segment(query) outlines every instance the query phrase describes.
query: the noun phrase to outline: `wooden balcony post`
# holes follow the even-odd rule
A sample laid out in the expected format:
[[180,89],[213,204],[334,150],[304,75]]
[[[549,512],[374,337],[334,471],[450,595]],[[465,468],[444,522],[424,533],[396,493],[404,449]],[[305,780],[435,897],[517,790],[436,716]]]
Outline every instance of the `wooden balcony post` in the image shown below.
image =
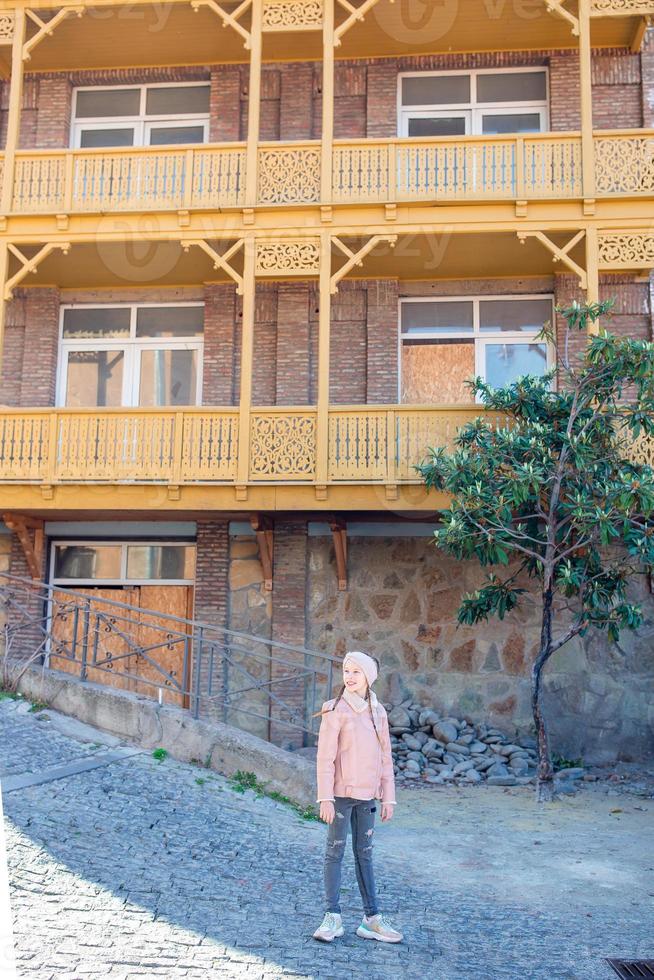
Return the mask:
[[[590,304],[599,302],[599,255],[598,232],[596,227],[590,227],[586,229],[585,243],[586,257],[587,283],[587,302]],[[599,332],[599,323],[591,323],[589,327],[589,331],[595,333]]]
[[[321,232],[319,290],[318,376],[316,436],[316,487],[326,488],[328,479],[330,372],[330,328],[331,306],[331,236],[329,232]],[[317,490],[317,494],[322,496],[325,490]]]
[[323,64],[322,87],[322,133],[321,156],[321,205],[330,206],[332,202],[333,138],[334,130],[334,0],[323,0]]
[[246,160],[246,175],[245,204],[247,208],[255,207],[257,200],[258,176],[258,147],[260,127],[261,78],[262,48],[262,12],[263,0],[252,0],[252,19],[250,33],[250,65],[248,99],[248,122]]
[[579,0],[579,21],[580,97],[582,160],[582,189],[585,213],[593,213],[595,201],[595,173],[593,127],[591,56],[590,21],[590,0]]
[[253,236],[247,236],[244,241],[243,302],[241,349],[238,458],[237,463],[237,489],[241,499],[245,499],[250,467],[250,423],[252,392],[253,350],[256,279],[255,275],[256,241]]
[[11,71],[7,125],[7,131],[4,155],[4,166],[2,186],[2,199],[0,211],[4,216],[11,211],[12,206],[16,151],[19,139],[24,73],[23,49],[25,38],[25,30],[26,20],[24,7],[17,7],[14,11],[14,32],[12,44]]

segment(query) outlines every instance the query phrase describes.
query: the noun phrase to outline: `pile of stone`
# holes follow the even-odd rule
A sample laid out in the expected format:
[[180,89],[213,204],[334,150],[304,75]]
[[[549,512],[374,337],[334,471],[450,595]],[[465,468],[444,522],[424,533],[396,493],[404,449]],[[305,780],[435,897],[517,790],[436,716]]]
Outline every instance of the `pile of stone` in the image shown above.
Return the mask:
[[452,783],[473,784],[485,781],[490,785],[508,786],[529,783],[535,777],[537,756],[534,739],[527,736],[513,742],[499,729],[482,724],[477,725],[452,717],[443,717],[435,710],[418,705],[408,700],[399,705],[385,704],[388,715],[396,781],[419,780],[437,784]]

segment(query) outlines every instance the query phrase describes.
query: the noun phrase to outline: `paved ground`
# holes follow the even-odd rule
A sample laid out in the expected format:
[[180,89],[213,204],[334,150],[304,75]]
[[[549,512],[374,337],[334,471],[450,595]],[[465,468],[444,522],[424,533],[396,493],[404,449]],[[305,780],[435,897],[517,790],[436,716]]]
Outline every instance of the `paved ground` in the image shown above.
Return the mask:
[[625,795],[607,796],[590,787],[545,809],[536,807],[530,787],[421,787],[399,790],[397,812],[390,824],[377,823],[375,853],[380,906],[405,934],[406,942],[392,947],[360,939],[353,934],[362,913],[349,846],[344,871],[343,909],[347,935],[332,945],[317,944],[310,935],[322,917],[322,862],[326,825],[302,820],[292,810],[267,799],[235,793],[225,779],[192,766],[139,753],[36,784],[18,775],[76,762],[102,761],[118,741],[78,729],[76,739],[60,733],[57,719],[30,714],[10,701],[0,701],[1,772],[10,772],[3,794],[19,977],[57,980],[152,977],[179,978],[366,978],[370,980],[560,980],[611,980],[603,956],[654,957],[654,800]]

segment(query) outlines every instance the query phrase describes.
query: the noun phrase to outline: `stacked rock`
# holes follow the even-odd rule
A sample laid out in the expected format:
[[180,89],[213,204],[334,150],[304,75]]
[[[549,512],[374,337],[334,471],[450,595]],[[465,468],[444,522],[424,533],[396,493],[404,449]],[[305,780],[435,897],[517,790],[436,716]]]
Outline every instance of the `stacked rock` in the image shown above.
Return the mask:
[[385,704],[388,714],[395,773],[397,781],[418,780],[436,784],[451,783],[475,784],[485,780],[489,785],[508,786],[529,783],[534,779],[536,770],[536,741],[529,736],[513,742],[499,729],[482,724],[476,724],[449,716],[444,718],[434,710],[406,700],[399,705]]

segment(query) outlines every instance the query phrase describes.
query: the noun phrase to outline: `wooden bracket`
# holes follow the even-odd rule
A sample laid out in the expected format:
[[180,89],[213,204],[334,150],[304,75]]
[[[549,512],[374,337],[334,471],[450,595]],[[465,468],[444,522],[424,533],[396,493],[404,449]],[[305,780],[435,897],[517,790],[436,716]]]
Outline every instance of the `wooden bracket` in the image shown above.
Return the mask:
[[587,288],[587,274],[585,270],[569,257],[569,253],[579,241],[583,239],[585,235],[585,230],[580,230],[564,247],[559,247],[553,242],[543,233],[539,231],[521,231],[517,232],[517,236],[521,244],[525,243],[526,238],[531,237],[535,238],[539,241],[552,253],[554,262],[559,261],[578,275],[580,282],[580,288],[585,291]]
[[218,253],[206,240],[181,240],[181,248],[188,253],[190,246],[197,246],[207,254],[212,261],[214,269],[220,268],[228,274],[236,284],[238,294],[243,295],[243,278],[228,262],[234,254],[239,251],[244,244],[244,239],[239,239],[223,254]]
[[272,521],[267,515],[256,514],[252,514],[250,518],[250,522],[256,536],[264,578],[264,590],[271,591],[273,587],[273,565],[274,537]]
[[238,7],[231,12],[227,12],[216,0],[192,0],[191,7],[196,14],[203,5],[210,8],[222,21],[223,28],[230,26],[244,39],[244,45],[245,49],[250,49],[251,45],[251,35],[249,31],[240,24],[239,19],[252,5],[252,0],[243,0]]
[[547,0],[546,5],[547,12],[567,21],[571,26],[571,33],[575,36],[579,36],[580,32],[580,26],[579,19],[564,7],[564,0]]
[[335,552],[338,586],[338,591],[346,591],[348,586],[347,575],[347,535],[345,522],[341,519],[335,518],[329,521],[332,534]]
[[[340,46],[342,37],[357,21],[362,23],[367,12],[377,4],[380,0],[365,0],[359,7],[355,7],[349,0],[337,0],[338,3],[347,11],[349,15],[334,31],[334,47]],[[391,5],[395,0],[390,0]]]
[[[3,513],[4,524],[17,535],[23,550],[30,573],[34,581],[40,581],[43,576],[43,562],[45,549],[44,520],[23,515],[11,513]],[[32,537],[29,530],[34,532]]]
[[80,17],[84,14],[86,9],[85,5],[79,5],[60,9],[52,18],[46,21],[42,20],[33,10],[26,9],[25,14],[38,28],[37,33],[27,40],[23,45],[22,57],[24,61],[30,60],[33,49],[47,36],[51,36],[58,25],[70,15],[75,14]]
[[652,17],[647,15],[639,18],[630,45],[631,52],[635,54],[640,52],[644,38],[648,29],[651,25]]
[[332,241],[337,247],[346,257],[348,261],[330,277],[330,292],[333,294],[337,293],[339,283],[350,270],[355,266],[362,266],[364,257],[380,242],[386,242],[393,248],[397,240],[398,235],[374,235],[355,253],[336,236],[333,236]]
[[4,286],[4,299],[8,301],[12,299],[13,295],[13,289],[30,273],[36,273],[39,265],[53,250],[60,249],[66,255],[71,247],[69,242],[59,243],[46,243],[32,258],[28,258],[20,249],[10,242],[7,249],[18,259],[21,264],[21,268],[11,277],[6,282]]

